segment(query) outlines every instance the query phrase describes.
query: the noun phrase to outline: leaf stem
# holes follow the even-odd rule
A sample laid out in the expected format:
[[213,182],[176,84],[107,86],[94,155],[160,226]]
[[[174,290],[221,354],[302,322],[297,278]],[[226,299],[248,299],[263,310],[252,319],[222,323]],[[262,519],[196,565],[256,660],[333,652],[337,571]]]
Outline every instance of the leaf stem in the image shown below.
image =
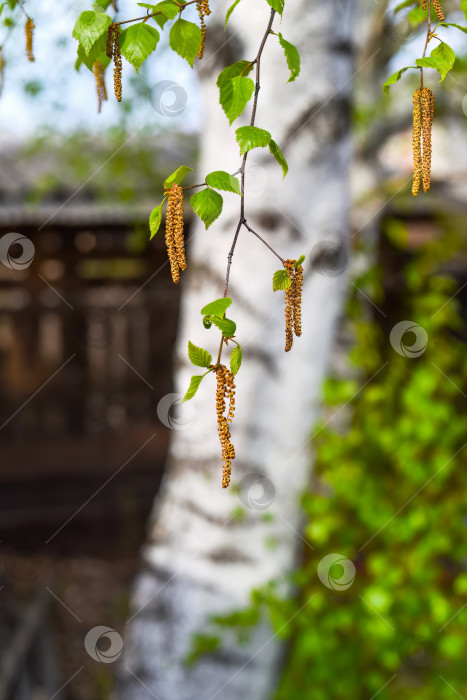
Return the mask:
[[[144,20],[142,21],[147,21],[148,19],[157,15],[163,15],[166,13],[160,12],[155,12],[153,13],[149,13],[142,17],[116,22],[115,24],[119,26],[129,23]],[[181,12],[188,6],[196,2],[198,0],[188,0],[188,1],[179,6]]]
[[283,264],[285,264],[285,260],[262,238],[259,234],[252,229],[250,227],[247,223],[246,219],[244,219],[242,223],[247,229],[247,230],[258,238]]
[[[425,45],[423,54],[422,58],[426,57],[427,48],[431,38],[431,0],[428,0],[428,5],[427,28],[427,33]],[[424,78],[423,67],[421,67],[421,81],[420,86],[422,90],[424,86]]]

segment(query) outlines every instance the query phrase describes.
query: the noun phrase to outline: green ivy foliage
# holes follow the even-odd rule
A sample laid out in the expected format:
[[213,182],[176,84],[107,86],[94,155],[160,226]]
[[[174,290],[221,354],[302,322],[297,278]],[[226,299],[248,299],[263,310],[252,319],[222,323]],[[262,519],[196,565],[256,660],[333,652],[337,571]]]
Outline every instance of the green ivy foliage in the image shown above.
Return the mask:
[[[466,523],[467,447],[465,328],[458,314],[458,283],[440,274],[440,262],[451,258],[458,242],[456,233],[424,245],[405,267],[398,314],[425,329],[429,339],[425,351],[414,359],[397,353],[388,340],[393,321],[385,328],[365,318],[361,295],[357,293],[349,300],[349,312],[356,342],[352,352],[353,376],[328,380],[325,390],[326,418],[312,430],[316,461],[311,488],[303,497],[305,547],[302,566],[292,577],[293,596],[283,598],[278,582],[252,593],[251,608],[211,619],[220,639],[228,629],[244,641],[265,612],[270,618],[275,634],[289,642],[286,665],[275,700],[344,700],[396,699],[441,700],[467,696],[467,678],[465,625],[467,621]],[[319,563],[332,552],[350,560],[355,568],[355,580],[341,590],[323,584],[317,573]],[[385,302],[380,270],[373,268],[355,283],[379,304]],[[406,229],[399,221],[388,221],[386,234],[405,258]],[[198,634],[188,661],[193,662],[206,648]],[[329,573],[337,582],[342,572],[338,562]]]

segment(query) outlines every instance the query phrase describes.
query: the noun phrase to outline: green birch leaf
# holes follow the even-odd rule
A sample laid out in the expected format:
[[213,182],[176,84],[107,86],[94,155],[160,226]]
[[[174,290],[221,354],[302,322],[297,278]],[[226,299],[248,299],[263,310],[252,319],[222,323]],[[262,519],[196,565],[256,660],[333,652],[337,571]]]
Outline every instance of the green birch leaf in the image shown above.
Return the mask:
[[426,22],[428,14],[427,11],[420,8],[415,8],[408,13],[407,18],[410,24],[414,27],[418,26],[422,22]]
[[224,171],[214,171],[206,176],[206,182],[209,186],[219,190],[228,191],[241,195],[240,182],[237,178]]
[[137,3],[137,5],[148,9],[153,13],[157,12],[161,12],[165,15],[167,19],[174,19],[177,15],[180,10],[179,6],[171,0],[164,0],[156,4]]
[[284,7],[284,0],[266,0],[270,6],[282,16],[283,11]]
[[447,44],[442,42],[431,52],[430,57],[415,60],[418,67],[423,67],[434,68],[441,74],[441,81],[443,81],[448,73],[453,67],[455,60],[455,54],[452,48]]
[[164,181],[163,185],[165,189],[170,189],[173,184],[181,184],[186,175],[194,169],[187,166],[182,165]]
[[461,8],[464,14],[466,20],[467,22],[467,0],[461,0]]
[[467,27],[462,26],[454,23],[448,23],[442,22],[444,23],[440,23],[440,26],[447,27],[454,27],[467,34]]
[[389,97],[390,87],[394,84],[401,79],[402,75],[410,68],[416,68],[416,66],[408,66],[398,70],[387,79],[383,86],[383,91],[387,97]]
[[240,368],[242,361],[242,349],[240,345],[237,345],[232,351],[230,358],[230,368],[233,375],[237,374]]
[[273,276],[273,291],[275,292],[279,290],[287,290],[291,285],[291,280],[286,270],[278,270]]
[[235,322],[230,319],[224,318],[220,318],[217,316],[210,316],[209,319],[215,326],[221,330],[223,337],[230,338],[234,335],[236,330],[236,326]]
[[199,387],[202,380],[206,375],[207,373],[203,375],[198,375],[192,376],[189,387],[184,397],[180,403],[190,400],[194,397],[197,392]]
[[154,27],[150,26],[146,23],[139,23],[130,26],[121,33],[120,38],[121,53],[133,66],[138,74],[142,64],[156,48],[160,38],[160,34]]
[[202,308],[201,313],[202,315],[217,316],[222,317],[227,309],[232,303],[232,299],[228,297],[224,297],[208,304]]
[[253,63],[243,60],[230,65],[225,68],[221,72],[218,77],[217,82],[219,88],[223,82],[232,78],[239,76],[239,75],[246,76],[250,73],[253,68]]
[[226,27],[231,15],[238,4],[239,4],[240,0],[235,0],[235,1],[229,8],[227,12],[225,21],[224,30]]
[[193,364],[200,367],[204,367],[208,368],[212,363],[212,357],[207,351],[202,348],[196,346],[188,340],[188,357]]
[[219,217],[222,211],[223,204],[223,200],[222,196],[210,188],[205,188],[191,197],[190,201],[194,211],[198,215],[205,225],[206,229]]
[[80,61],[93,73],[93,68],[94,62],[99,61],[105,69],[109,64],[111,59],[106,56],[106,33],[104,33],[92,46],[88,54],[84,50],[82,45],[78,44],[77,54]]
[[197,24],[179,18],[171,28],[169,38],[170,47],[179,55],[186,60],[192,68],[201,46],[201,31]]
[[77,40],[82,47],[85,54],[88,54],[95,43],[102,35],[106,34],[109,26],[113,20],[106,14],[102,12],[96,12],[89,10],[81,13],[75,23],[72,35]]
[[156,235],[160,227],[161,222],[162,218],[162,212],[163,202],[158,207],[154,208],[151,213],[149,219],[150,236],[150,240]]
[[297,260],[293,266],[295,269],[302,265],[305,260],[306,255],[301,255]]
[[286,58],[288,66],[291,72],[288,82],[293,82],[297,78],[300,73],[301,66],[300,55],[296,47],[292,44],[284,39],[281,33],[278,33],[279,41],[284,51]]
[[272,138],[270,132],[267,131],[254,126],[246,126],[236,129],[236,139],[240,147],[240,155],[242,155],[254,148],[268,146]]
[[279,164],[281,166],[283,174],[283,179],[287,175],[288,169],[288,164],[283,155],[279,147],[275,141],[272,138],[269,144],[269,148],[271,153]]
[[227,80],[223,80],[220,86],[220,103],[229,121],[230,125],[243,113],[247,104],[250,100],[254,92],[255,86],[254,82],[249,78],[242,76],[238,76]]

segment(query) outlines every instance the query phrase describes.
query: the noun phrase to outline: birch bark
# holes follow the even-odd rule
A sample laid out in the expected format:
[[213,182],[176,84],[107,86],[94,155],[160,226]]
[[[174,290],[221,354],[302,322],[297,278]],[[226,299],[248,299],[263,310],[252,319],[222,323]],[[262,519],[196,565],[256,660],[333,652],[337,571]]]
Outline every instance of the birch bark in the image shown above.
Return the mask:
[[[282,648],[266,623],[258,628],[249,647],[238,647],[233,643],[189,669],[182,664],[193,634],[206,628],[207,616],[247,604],[250,589],[279,578],[295,566],[301,545],[299,496],[309,480],[311,457],[311,431],[345,291],[345,259],[349,209],[348,173],[351,156],[349,122],[353,67],[352,32],[356,0],[288,0],[282,24],[277,16],[273,29],[298,46],[302,59],[302,74],[295,83],[287,84],[289,73],[277,36],[270,36],[263,54],[261,84],[256,125],[270,131],[289,161],[290,170],[286,180],[267,149],[251,151],[246,169],[246,220],[285,258],[306,254],[302,338],[296,338],[292,352],[284,353],[284,294],[272,292],[271,279],[281,263],[243,227],[232,264],[229,294],[234,300],[230,315],[237,323],[237,338],[244,350],[243,365],[237,377],[237,407],[232,432],[237,458],[233,463],[232,481],[238,488],[221,489],[221,464],[215,412],[215,376],[206,377],[195,399],[186,406],[173,434],[165,481],[156,502],[144,556],[145,566],[135,585],[121,673],[120,694],[126,700],[165,700],[269,698],[274,693]],[[226,193],[223,216],[207,232],[198,225],[189,248],[189,271],[185,274],[175,370],[175,391],[183,396],[194,372],[186,357],[187,339],[217,355],[218,333],[202,328],[200,307],[223,295],[227,256],[239,216],[239,197]],[[236,7],[229,24],[229,34],[217,37],[217,55],[206,54],[202,80],[206,108],[199,173],[221,169],[235,172],[240,164],[237,143],[219,104],[215,79],[224,64],[255,56],[269,18],[268,3],[248,0]],[[228,6],[222,3],[219,21]]]

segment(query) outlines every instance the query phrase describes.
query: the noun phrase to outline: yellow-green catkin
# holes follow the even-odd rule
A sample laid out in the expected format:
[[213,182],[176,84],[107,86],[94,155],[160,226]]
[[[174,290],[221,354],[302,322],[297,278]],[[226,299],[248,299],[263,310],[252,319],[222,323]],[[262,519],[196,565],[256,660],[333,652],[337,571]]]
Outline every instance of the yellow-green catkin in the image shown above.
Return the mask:
[[[217,382],[216,397],[216,406],[218,430],[222,453],[223,464],[222,487],[226,489],[229,485],[231,476],[231,464],[233,459],[235,459],[235,450],[231,440],[229,424],[233,418],[235,406],[235,385],[234,376],[226,366],[220,364],[215,369]],[[230,401],[227,418],[224,414],[226,410],[226,400]]]
[[108,28],[107,34],[106,45],[106,53],[107,57],[111,59],[113,58],[114,44],[114,32],[116,25],[113,23],[111,23]]
[[434,115],[434,96],[432,92],[429,88],[423,88],[421,97],[422,107],[422,124],[423,146],[422,177],[424,193],[428,191],[431,185],[431,169],[432,147],[432,127]]
[[174,283],[178,283],[180,279],[180,270],[185,270],[187,266],[186,262],[184,240],[184,227],[183,190],[180,185],[174,184],[169,191],[168,196],[166,219],[166,242],[172,277]]
[[33,20],[30,18],[28,18],[25,24],[26,47],[26,51],[27,57],[30,62],[34,62],[35,60],[33,53],[33,34],[35,26]]
[[204,54],[205,45],[206,41],[206,27],[204,17],[210,14],[211,12],[209,5],[209,0],[197,0],[197,8],[200,19],[201,37],[201,43],[200,48],[198,54],[198,58],[201,59]]
[[96,85],[96,89],[98,100],[98,113],[100,113],[103,101],[107,101],[107,93],[105,83],[105,70],[103,65],[100,61],[96,61],[93,65],[93,70],[95,78]]
[[440,21],[444,21],[445,18],[444,13],[439,0],[432,0],[432,4],[435,11]]
[[295,261],[291,260],[287,260],[284,265],[285,268],[291,281],[291,285],[285,292],[285,352],[289,352],[293,345],[293,297],[294,299],[293,290],[293,282],[294,272],[293,265]]
[[112,36],[113,42],[114,77],[114,90],[117,101],[121,102],[122,98],[122,61],[120,45],[119,41],[120,29],[119,25],[114,25]]
[[303,279],[303,268],[300,264],[295,270],[295,274],[293,283],[294,287],[293,312],[294,324],[294,332],[297,337],[301,336],[302,332],[301,323],[301,307],[302,301]]
[[421,89],[417,89],[414,94],[413,99],[413,149],[414,171],[412,190],[413,197],[417,195],[420,188],[422,172],[422,152],[421,148],[422,126],[421,99]]

